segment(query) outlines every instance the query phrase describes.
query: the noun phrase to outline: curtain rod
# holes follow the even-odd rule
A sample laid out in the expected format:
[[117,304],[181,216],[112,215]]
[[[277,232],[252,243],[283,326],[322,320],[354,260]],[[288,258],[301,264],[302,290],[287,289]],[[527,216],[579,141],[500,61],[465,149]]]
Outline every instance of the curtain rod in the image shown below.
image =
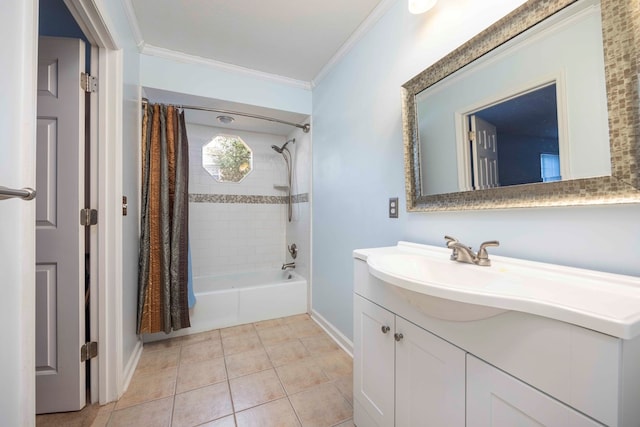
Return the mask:
[[[174,105],[175,107],[185,109],[204,111],[213,112],[223,114],[235,115],[252,118],[268,121],[279,123],[296,127],[302,129],[304,133],[308,133],[310,130],[310,124],[306,124],[302,125],[270,117],[253,114],[234,111],[228,110],[217,109],[205,107],[185,105]],[[147,98],[142,98],[142,102],[143,106],[150,103]]]

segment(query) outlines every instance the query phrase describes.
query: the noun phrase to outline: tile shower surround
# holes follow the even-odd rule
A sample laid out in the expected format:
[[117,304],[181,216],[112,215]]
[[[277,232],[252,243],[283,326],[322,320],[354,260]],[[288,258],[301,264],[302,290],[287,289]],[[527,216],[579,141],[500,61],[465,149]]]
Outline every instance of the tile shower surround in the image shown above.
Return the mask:
[[[100,407],[97,416],[91,425],[95,427],[113,426],[203,426],[232,427],[237,426],[284,427],[289,426],[352,427],[352,359],[332,341],[326,333],[305,314],[238,326],[146,344],[129,388],[119,401]],[[37,425],[41,427],[63,425],[79,425],[71,420],[75,414],[54,414],[38,417]]]
[[[210,194],[190,193],[189,202],[190,240],[193,272],[195,277],[271,269],[279,269],[286,258],[286,196],[243,195],[233,194]],[[293,196],[294,203],[308,203],[308,193]]]
[[[287,221],[286,192],[274,187],[286,185],[287,179],[287,168],[282,156],[271,149],[272,145],[281,146],[285,140],[283,136],[221,128],[187,123],[189,139],[189,161],[190,165],[189,188],[189,221],[193,276],[216,276],[251,271],[279,269],[283,263],[288,261],[287,244],[293,242],[287,232],[290,225]],[[253,151],[253,169],[240,183],[217,182],[202,166],[202,147],[218,135],[231,133],[239,136]],[[292,146],[295,159],[293,182],[294,222],[305,220],[298,215],[300,206],[309,200],[305,165],[309,141],[305,138],[292,135],[298,139],[298,144]]]

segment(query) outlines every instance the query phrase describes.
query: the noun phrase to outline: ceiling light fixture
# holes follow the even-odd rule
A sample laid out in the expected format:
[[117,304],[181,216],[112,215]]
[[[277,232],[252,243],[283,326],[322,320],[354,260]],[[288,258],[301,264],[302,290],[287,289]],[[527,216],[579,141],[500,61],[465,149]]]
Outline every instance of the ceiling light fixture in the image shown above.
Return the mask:
[[225,124],[229,124],[235,121],[234,117],[221,115],[222,116],[217,116],[217,119],[220,123]]
[[426,12],[430,9],[436,4],[437,0],[408,0],[408,8],[410,13],[415,14],[421,14]]

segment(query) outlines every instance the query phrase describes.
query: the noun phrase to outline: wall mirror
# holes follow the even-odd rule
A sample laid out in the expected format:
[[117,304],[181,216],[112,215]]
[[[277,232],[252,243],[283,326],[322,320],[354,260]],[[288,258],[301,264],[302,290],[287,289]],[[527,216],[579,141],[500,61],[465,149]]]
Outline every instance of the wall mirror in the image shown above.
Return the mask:
[[523,5],[402,86],[407,211],[454,210],[640,202],[640,184],[638,162],[640,158],[638,81],[640,45],[640,8],[635,0],[530,0]]

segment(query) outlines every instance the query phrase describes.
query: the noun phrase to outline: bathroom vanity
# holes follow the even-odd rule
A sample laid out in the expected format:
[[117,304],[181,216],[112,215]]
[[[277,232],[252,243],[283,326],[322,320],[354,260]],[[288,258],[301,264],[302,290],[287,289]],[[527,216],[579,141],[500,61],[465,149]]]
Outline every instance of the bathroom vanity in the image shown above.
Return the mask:
[[611,274],[492,256],[492,266],[486,267],[452,262],[447,248],[400,242],[396,247],[354,250],[354,422],[358,427],[419,426],[601,426],[640,427],[640,278]]

